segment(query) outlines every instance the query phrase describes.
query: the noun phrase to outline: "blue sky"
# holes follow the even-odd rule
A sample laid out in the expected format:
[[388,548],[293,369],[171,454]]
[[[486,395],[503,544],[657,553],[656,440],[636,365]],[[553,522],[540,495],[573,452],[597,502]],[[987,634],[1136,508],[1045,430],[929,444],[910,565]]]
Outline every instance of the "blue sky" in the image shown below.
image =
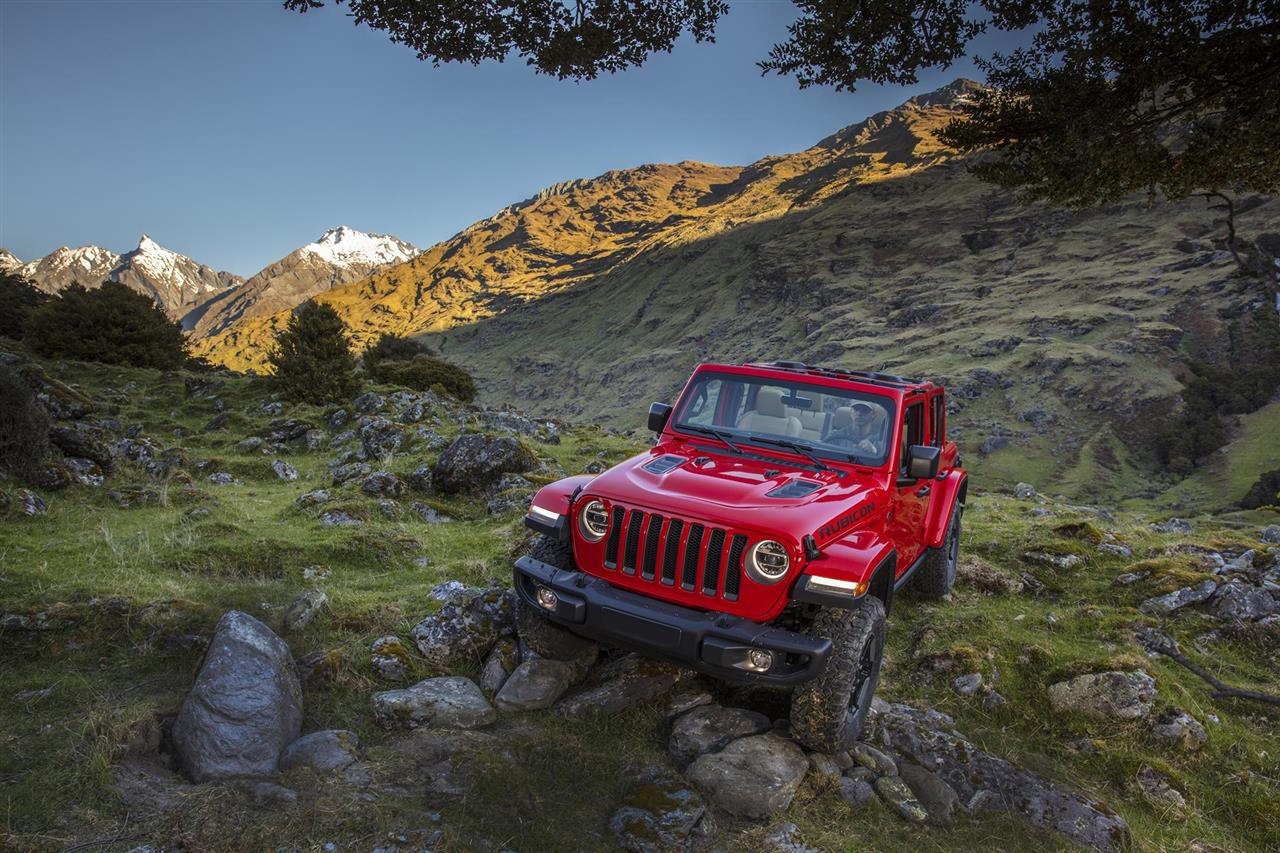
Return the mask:
[[920,84],[906,88],[868,86],[854,94],[814,88],[800,92],[792,78],[761,77],[755,66],[796,15],[790,2],[733,2],[713,45],[685,42],[639,69],[579,84],[536,75],[520,61],[434,67],[377,31],[355,27],[340,6],[297,15],[272,0],[229,2],[0,0],[0,243],[26,261],[64,245],[98,244],[120,252],[134,247],[141,232],[198,261],[247,276],[338,224],[401,237],[424,248],[551,183],[644,163],[689,159],[734,165],[807,147],[837,129],[960,76],[979,76],[968,61],[922,76]]

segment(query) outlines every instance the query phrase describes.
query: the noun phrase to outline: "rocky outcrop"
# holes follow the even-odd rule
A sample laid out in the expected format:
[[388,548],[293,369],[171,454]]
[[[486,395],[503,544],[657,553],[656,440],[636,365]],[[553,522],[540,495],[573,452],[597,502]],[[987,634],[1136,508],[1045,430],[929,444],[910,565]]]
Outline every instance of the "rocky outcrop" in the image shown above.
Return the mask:
[[375,719],[385,729],[406,729],[426,727],[472,729],[490,725],[496,721],[496,713],[474,681],[460,676],[447,676],[427,679],[408,688],[377,693],[373,698],[373,711]]
[[1133,720],[1149,715],[1156,697],[1155,680],[1143,671],[1125,672],[1112,671],[1085,675],[1051,685],[1048,692],[1051,705],[1055,711],[1070,711],[1101,719]]
[[537,460],[533,453],[516,438],[505,436],[491,438],[480,434],[467,434],[458,437],[441,455],[432,470],[432,482],[439,491],[446,494],[483,490],[496,482],[505,473],[521,473],[536,468]]
[[173,727],[173,743],[183,769],[196,782],[242,777],[269,777],[275,775],[281,750],[299,736],[302,717],[302,691],[288,646],[265,625],[250,615],[233,610],[220,618],[193,687],[183,703]]
[[737,817],[750,818],[766,818],[788,807],[793,799],[810,764],[802,749],[791,740],[770,733],[735,740],[718,753],[702,755],[686,771],[687,778],[704,793],[714,806]]
[[644,780],[627,794],[610,820],[609,826],[619,846],[629,853],[660,853],[671,850],[686,850],[707,839],[714,833],[715,826],[706,803],[698,793],[682,781],[654,774],[657,778]]
[[763,714],[745,709],[727,708],[712,704],[698,707],[679,717],[674,723],[668,749],[674,761],[680,766],[686,766],[701,755],[720,751],[731,742],[742,737],[764,733],[771,728],[771,721]]
[[418,623],[411,631],[411,638],[429,665],[443,669],[461,663],[482,661],[499,638],[514,632],[514,594],[512,590],[494,588],[456,597],[447,602],[441,610]]

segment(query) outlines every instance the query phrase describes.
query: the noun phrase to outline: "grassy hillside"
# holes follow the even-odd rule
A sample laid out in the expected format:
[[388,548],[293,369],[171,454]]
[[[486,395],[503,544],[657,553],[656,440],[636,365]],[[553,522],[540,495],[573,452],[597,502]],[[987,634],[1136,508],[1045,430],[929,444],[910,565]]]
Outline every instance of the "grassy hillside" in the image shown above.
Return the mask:
[[[734,168],[692,163],[644,166],[560,185],[475,225],[412,261],[328,294],[361,343],[385,331],[420,335],[482,378],[487,402],[512,402],[549,413],[629,428],[650,400],[670,399],[698,361],[784,358],[859,368],[885,368],[945,381],[951,390],[954,430],[975,473],[995,486],[1030,479],[1043,489],[1087,500],[1151,497],[1174,484],[1154,476],[1150,437],[1177,400],[1182,365],[1189,355],[1211,354],[1222,346],[1225,321],[1264,304],[1260,285],[1239,278],[1204,201],[1149,205],[1144,198],[1108,208],[1074,212],[1025,205],[969,176],[964,162],[935,138],[968,85],[959,83],[842,130],[805,151]],[[260,368],[270,340],[288,315],[282,313],[235,325],[221,335],[197,342],[200,353],[236,369]],[[1238,227],[1245,236],[1280,230],[1280,202],[1255,197],[1242,201]],[[1217,508],[1244,494],[1234,483],[1211,491]]]
[[[417,768],[371,720],[370,694],[384,687],[369,662],[370,642],[389,633],[400,635],[441,604],[429,592],[440,581],[506,585],[510,560],[524,538],[517,509],[490,516],[480,499],[414,495],[392,501],[396,514],[350,485],[335,489],[334,506],[365,520],[360,526],[327,528],[295,499],[331,483],[327,464],[342,447],[288,453],[300,479],[281,482],[270,469],[275,456],[237,446],[244,437],[264,434],[275,417],[323,422],[328,411],[300,405],[264,415],[269,395],[250,379],[221,377],[211,394],[188,394],[183,376],[84,364],[46,364],[45,369],[98,403],[100,417],[183,454],[181,464],[163,481],[126,462],[104,485],[44,493],[47,515],[0,517],[0,848],[57,851],[77,844],[122,851],[144,843],[180,850],[371,850],[399,835],[419,842],[439,828],[441,850],[613,849],[607,822],[639,766],[666,763],[666,726],[659,708],[643,706],[617,717],[570,724],[551,711],[504,715],[494,732],[501,749],[483,748],[466,758],[466,795],[425,801],[412,790]],[[880,696],[946,711],[977,745],[1100,798],[1130,823],[1138,850],[1272,850],[1280,814],[1279,715],[1261,705],[1210,697],[1205,684],[1165,658],[1148,658],[1133,639],[1135,628],[1159,623],[1134,608],[1145,598],[1205,578],[1207,553],[1260,549],[1259,562],[1278,556],[1255,538],[1274,513],[1194,518],[1191,534],[1157,534],[1140,510],[1105,516],[1046,499],[1018,500],[979,484],[967,512],[962,579],[952,602],[901,601],[894,609]],[[163,716],[178,710],[218,616],[237,607],[275,625],[294,598],[318,586],[329,595],[329,608],[303,630],[285,636],[297,658],[319,653],[318,673],[305,683],[303,729],[350,728],[382,783],[374,794],[320,781],[295,803],[256,805],[252,795],[224,785],[187,786],[167,812],[151,813],[120,793]],[[730,822],[720,829],[724,850],[755,850],[783,819],[798,824],[802,840],[827,851],[1068,849],[1062,840],[1005,817],[963,818],[951,829],[912,827],[875,804],[855,812],[811,778],[789,810],[765,825]],[[1065,677],[1112,668],[1148,670],[1158,682],[1157,710],[1180,706],[1206,725],[1210,741],[1198,752],[1180,752],[1153,742],[1146,723],[1098,722],[1050,710],[1045,687]],[[1167,626],[1194,658],[1234,685],[1273,690],[1278,674],[1274,634],[1221,630],[1203,613],[1182,613]],[[564,427],[558,443],[529,442],[552,476],[623,458],[642,445],[594,427]],[[1135,779],[1147,767],[1165,774],[1188,802],[1176,815],[1143,799]],[[481,428],[484,412],[441,406],[422,422],[447,439],[463,428]],[[996,708],[952,691],[953,676],[980,672],[1008,701]],[[403,476],[438,452],[417,439],[380,463]],[[105,494],[133,487],[155,492],[145,506],[124,509]],[[427,525],[411,511],[411,501],[426,501],[457,520]],[[1104,533],[1133,549],[1128,558],[1095,547]],[[1035,554],[1076,555],[1078,564],[1064,569]],[[1090,464],[1101,465],[1107,441],[1088,443]],[[1125,572],[1147,573],[1131,586],[1112,585]],[[208,476],[221,471],[237,482],[216,486]],[[416,677],[432,674],[410,659]],[[222,427],[205,429],[221,413]]]

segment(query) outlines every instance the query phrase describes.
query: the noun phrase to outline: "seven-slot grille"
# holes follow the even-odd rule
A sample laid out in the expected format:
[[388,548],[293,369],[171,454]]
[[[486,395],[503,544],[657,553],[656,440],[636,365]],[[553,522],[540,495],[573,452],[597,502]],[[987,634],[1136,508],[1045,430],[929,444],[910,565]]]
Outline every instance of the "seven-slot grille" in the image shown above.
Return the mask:
[[747,535],[731,534],[724,529],[614,505],[611,512],[610,529],[605,543],[604,568],[671,586],[677,583],[686,591],[698,590],[705,595],[732,601],[739,597]]

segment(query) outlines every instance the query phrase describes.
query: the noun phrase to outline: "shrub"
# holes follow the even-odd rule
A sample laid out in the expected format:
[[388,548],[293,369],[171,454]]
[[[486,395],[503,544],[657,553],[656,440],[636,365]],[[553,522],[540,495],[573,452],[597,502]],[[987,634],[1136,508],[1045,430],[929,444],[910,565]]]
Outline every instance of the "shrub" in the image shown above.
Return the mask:
[[346,325],[334,309],[327,304],[308,301],[294,310],[284,331],[278,336],[276,348],[268,355],[268,362],[274,369],[272,383],[287,399],[319,405],[347,400],[359,392],[361,384],[355,373],[355,360],[346,336]]
[[1242,509],[1256,509],[1268,506],[1280,506],[1280,469],[1262,473],[1249,490],[1241,501]]
[[432,351],[424,345],[407,337],[394,334],[383,334],[362,353],[361,359],[366,373],[377,381],[385,382],[380,370],[384,364],[391,361],[407,362],[420,355],[433,355]]
[[31,311],[48,301],[50,297],[36,288],[33,283],[21,277],[8,272],[0,273],[0,335],[18,340],[22,337],[24,325]]
[[188,356],[186,339],[178,323],[168,318],[152,299],[116,282],[106,282],[99,288],[91,291],[74,284],[55,298],[31,310],[25,323],[24,338],[34,351],[44,356],[170,370],[184,367]]
[[447,395],[464,402],[470,402],[475,399],[476,385],[471,375],[461,368],[444,360],[420,354],[409,362],[386,362],[379,366],[380,381],[421,391],[442,389]]
[[49,453],[49,418],[28,382],[14,369],[0,366],[0,466],[22,481],[32,483],[39,481],[45,472],[44,462]]

